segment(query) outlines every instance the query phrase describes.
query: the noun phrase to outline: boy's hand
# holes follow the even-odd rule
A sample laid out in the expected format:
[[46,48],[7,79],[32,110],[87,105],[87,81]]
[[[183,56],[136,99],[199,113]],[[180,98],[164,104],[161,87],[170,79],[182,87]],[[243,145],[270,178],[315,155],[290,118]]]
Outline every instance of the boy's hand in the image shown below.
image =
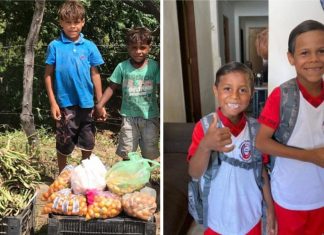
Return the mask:
[[107,113],[104,107],[100,107],[96,106],[95,111],[95,116],[98,121],[105,121],[107,118]]
[[53,104],[51,107],[51,114],[53,119],[57,121],[61,120],[61,114],[59,106],[57,104]]
[[273,209],[268,209],[266,213],[266,227],[267,235],[277,235],[278,231],[278,227],[277,222],[274,211]]
[[200,147],[207,149],[210,151],[229,152],[233,150],[234,146],[229,144],[231,144],[232,143],[230,130],[226,127],[222,128],[218,128],[217,126],[217,122],[218,118],[217,114],[215,112],[213,120],[208,129],[208,130],[200,144]]

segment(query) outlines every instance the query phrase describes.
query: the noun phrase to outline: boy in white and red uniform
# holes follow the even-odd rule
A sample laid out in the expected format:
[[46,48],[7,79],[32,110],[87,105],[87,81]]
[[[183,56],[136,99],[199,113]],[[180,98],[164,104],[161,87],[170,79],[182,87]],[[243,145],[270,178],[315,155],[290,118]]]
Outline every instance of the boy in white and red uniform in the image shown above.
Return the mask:
[[[324,25],[316,21],[308,20],[300,24],[291,31],[288,44],[288,59],[291,65],[295,66],[297,77],[290,81],[290,87],[295,84],[299,98],[297,108],[288,114],[285,110],[282,88],[287,82],[280,87],[275,88],[269,97],[259,119],[261,126],[256,139],[256,146],[261,151],[276,156],[274,166],[271,175],[271,189],[278,221],[278,235],[324,235],[324,111],[324,90],[323,86],[324,62]],[[294,111],[296,116],[296,123],[286,144],[272,138],[283,125],[290,126],[280,121],[283,115],[293,115]]]
[[[188,154],[189,168],[189,173],[192,178],[198,179],[204,175],[208,166],[212,151],[222,152],[230,161],[222,160],[215,178],[211,180],[210,189],[208,196],[208,205],[207,228],[204,235],[230,234],[241,235],[245,234],[252,235],[261,235],[262,197],[264,196],[267,206],[267,223],[269,234],[276,234],[276,226],[274,214],[274,210],[269,185],[269,180],[265,169],[262,173],[264,181],[261,191],[257,184],[253,170],[248,170],[229,163],[235,161],[243,164],[253,161],[252,146],[254,136],[251,136],[251,130],[244,112],[249,105],[253,91],[254,80],[252,71],[243,64],[236,62],[232,62],[220,68],[216,74],[216,80],[213,88],[214,93],[218,100],[219,107],[206,133],[203,131],[202,121],[197,122],[193,132],[192,141]],[[259,170],[262,171],[262,163]]]

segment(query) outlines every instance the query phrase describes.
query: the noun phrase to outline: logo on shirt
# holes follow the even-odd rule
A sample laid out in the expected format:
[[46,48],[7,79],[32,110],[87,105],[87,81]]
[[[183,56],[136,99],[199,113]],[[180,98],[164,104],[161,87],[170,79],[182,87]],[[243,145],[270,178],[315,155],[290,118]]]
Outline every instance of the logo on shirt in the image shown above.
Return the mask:
[[246,140],[242,142],[239,148],[240,150],[240,156],[242,160],[247,161],[251,158],[251,142],[248,140]]

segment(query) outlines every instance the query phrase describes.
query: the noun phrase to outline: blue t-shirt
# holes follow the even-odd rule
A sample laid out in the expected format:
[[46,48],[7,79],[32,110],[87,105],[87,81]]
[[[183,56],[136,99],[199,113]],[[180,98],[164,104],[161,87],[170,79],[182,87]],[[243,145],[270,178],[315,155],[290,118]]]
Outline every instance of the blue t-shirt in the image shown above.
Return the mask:
[[47,49],[46,64],[53,65],[55,66],[55,73],[54,86],[56,98],[59,106],[62,107],[77,105],[82,108],[91,108],[95,105],[93,100],[94,94],[93,83],[91,77],[91,67],[100,65],[104,63],[103,59],[96,45],[91,41],[85,39],[82,32],[78,41],[74,42],[68,39],[63,32],[62,32],[59,38],[55,39],[49,44]]

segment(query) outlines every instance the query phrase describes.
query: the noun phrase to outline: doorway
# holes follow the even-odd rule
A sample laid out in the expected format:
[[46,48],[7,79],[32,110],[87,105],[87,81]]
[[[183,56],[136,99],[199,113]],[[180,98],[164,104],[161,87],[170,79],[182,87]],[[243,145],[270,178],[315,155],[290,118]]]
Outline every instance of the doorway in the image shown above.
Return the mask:
[[196,36],[194,12],[194,7],[193,0],[187,0],[183,1],[177,1],[177,7],[179,27],[181,58],[183,74],[183,80],[185,101],[186,119],[187,122],[197,122],[201,117],[201,111],[200,92],[199,85],[198,62]]

